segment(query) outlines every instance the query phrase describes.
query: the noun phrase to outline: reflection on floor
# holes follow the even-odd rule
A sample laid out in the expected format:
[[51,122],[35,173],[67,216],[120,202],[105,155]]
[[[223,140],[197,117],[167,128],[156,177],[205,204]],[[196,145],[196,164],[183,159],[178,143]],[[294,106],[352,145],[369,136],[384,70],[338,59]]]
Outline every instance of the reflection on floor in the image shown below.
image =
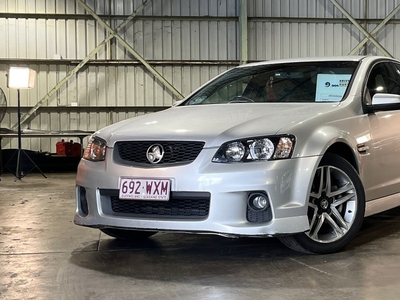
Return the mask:
[[135,243],[120,242],[101,234],[98,230],[79,227],[73,224],[74,205],[74,174],[49,174],[47,179],[33,173],[16,182],[11,174],[2,175],[0,183],[0,299],[249,299],[399,299],[400,291],[400,208],[365,219],[363,228],[357,237],[345,251],[332,255],[303,255],[287,249],[275,239],[229,239],[217,236],[158,233],[146,241]]

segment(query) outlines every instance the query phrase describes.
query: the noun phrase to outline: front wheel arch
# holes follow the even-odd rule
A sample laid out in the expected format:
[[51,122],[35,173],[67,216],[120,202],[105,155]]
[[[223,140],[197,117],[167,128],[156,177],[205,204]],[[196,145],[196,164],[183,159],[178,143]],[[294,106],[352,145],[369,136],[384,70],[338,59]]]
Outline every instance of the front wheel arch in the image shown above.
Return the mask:
[[341,157],[351,164],[356,171],[359,172],[359,164],[356,155],[354,151],[348,144],[341,142],[337,142],[333,144],[326,150],[326,154],[332,154],[337,155]]
[[302,233],[290,236],[284,236],[279,238],[285,245],[297,251],[308,253],[333,253],[341,250],[347,246],[354,238],[358,232],[362,224],[365,211],[365,195],[363,186],[357,172],[349,162],[336,154],[326,153],[322,159],[315,173],[309,194],[307,215],[310,223],[310,229],[307,233]]

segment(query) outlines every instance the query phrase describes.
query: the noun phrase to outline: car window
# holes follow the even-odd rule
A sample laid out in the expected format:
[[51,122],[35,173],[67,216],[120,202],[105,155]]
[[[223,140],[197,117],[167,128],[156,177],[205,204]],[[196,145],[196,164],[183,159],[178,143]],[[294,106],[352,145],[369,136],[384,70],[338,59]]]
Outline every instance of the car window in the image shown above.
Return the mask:
[[247,67],[235,68],[229,71],[216,79],[205,86],[183,103],[183,105],[215,104],[232,103],[240,103],[244,102],[248,103],[287,102],[337,102],[341,101],[346,91],[352,76],[359,62],[345,61],[326,62],[317,62],[297,63],[274,65],[259,65]]
[[391,63],[391,66],[393,66],[392,71],[393,69],[392,75],[389,79],[390,83],[390,93],[400,95],[400,64],[397,64]]
[[367,88],[369,92],[371,98],[377,93],[393,93],[395,90],[391,81],[390,77],[392,76],[391,71],[391,66],[386,62],[382,62],[375,65],[372,69],[368,78],[367,84]]

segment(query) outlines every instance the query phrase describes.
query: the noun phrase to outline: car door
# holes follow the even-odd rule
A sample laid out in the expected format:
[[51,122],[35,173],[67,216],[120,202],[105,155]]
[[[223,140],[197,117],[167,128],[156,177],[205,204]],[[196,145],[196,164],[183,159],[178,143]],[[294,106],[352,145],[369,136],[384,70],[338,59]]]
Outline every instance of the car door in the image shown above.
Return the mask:
[[[400,110],[386,110],[384,111],[377,111],[369,114],[371,142],[372,149],[368,149],[372,155],[373,163],[365,176],[368,183],[366,190],[368,200],[374,199],[400,192]],[[369,75],[367,83],[366,104],[369,105],[372,98],[376,93],[400,94],[400,67],[391,62],[380,62],[373,67]]]

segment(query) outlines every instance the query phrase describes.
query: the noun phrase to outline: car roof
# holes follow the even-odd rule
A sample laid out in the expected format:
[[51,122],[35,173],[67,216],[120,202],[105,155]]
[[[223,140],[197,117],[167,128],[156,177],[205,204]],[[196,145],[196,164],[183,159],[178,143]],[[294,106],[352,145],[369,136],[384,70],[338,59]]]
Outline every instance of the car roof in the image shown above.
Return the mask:
[[258,62],[256,62],[245,64],[238,67],[245,67],[261,65],[282,64],[290,63],[311,62],[335,61],[360,61],[368,57],[370,57],[376,59],[380,58],[384,58],[388,59],[388,57],[372,56],[363,56],[359,55],[361,56],[335,56],[317,57],[313,57],[293,58],[285,59],[273,60]]

